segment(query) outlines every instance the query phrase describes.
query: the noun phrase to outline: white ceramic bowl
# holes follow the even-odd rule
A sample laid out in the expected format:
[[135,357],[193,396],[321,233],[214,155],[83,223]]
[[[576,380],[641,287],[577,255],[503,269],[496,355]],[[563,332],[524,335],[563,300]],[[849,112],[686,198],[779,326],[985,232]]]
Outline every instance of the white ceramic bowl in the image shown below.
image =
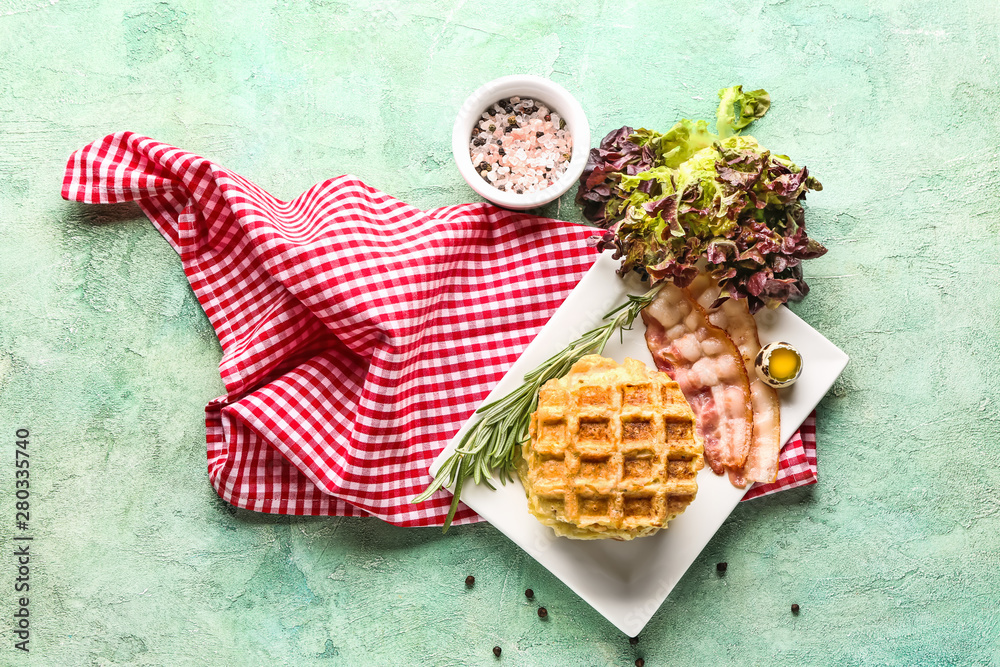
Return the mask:
[[[531,75],[513,75],[499,78],[483,85],[468,97],[459,111],[453,129],[452,148],[455,161],[462,176],[472,189],[484,198],[501,207],[516,210],[532,209],[553,201],[565,193],[577,182],[586,164],[590,147],[590,132],[588,122],[581,106],[565,88],[545,78]],[[572,157],[566,172],[552,185],[536,192],[520,194],[497,189],[479,175],[473,166],[470,153],[470,141],[472,130],[486,108],[500,100],[514,95],[542,102],[564,119],[573,139]]]

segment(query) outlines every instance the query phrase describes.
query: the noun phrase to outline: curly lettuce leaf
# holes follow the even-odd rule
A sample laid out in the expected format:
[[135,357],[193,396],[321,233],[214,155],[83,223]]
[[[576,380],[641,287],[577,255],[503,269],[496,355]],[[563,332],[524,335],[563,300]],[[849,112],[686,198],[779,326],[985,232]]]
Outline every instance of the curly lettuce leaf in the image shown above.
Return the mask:
[[764,116],[770,108],[770,95],[762,89],[744,93],[740,85],[719,90],[720,103],[717,111],[716,130],[720,138],[726,138],[740,131],[754,121]]
[[634,271],[654,282],[668,280],[685,287],[703,270],[710,271],[723,287],[722,297],[745,299],[752,312],[802,298],[809,290],[802,277],[801,262],[822,255],[827,249],[806,235],[802,203],[808,191],[822,189],[819,182],[784,156],[771,154],[752,137],[736,133],[767,112],[771,101],[765,90],[743,93],[741,85],[721,90],[715,134],[710,132],[705,121],[681,120],[665,133],[624,127],[607,135],[597,149],[592,149],[577,196],[587,218],[607,230],[595,245],[614,249],[621,262],[620,274]]

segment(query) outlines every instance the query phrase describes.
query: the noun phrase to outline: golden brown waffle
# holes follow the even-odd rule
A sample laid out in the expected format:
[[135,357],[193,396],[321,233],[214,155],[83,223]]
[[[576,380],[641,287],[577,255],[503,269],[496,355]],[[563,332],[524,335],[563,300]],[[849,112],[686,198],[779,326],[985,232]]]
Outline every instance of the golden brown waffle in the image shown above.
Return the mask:
[[575,364],[564,378],[548,381],[540,390],[538,407],[530,421],[530,440],[523,445],[519,473],[527,494],[530,511],[544,524],[552,527],[557,534],[579,539],[610,538],[626,540],[655,533],[687,508],[697,493],[696,473],[703,467],[703,445],[695,434],[693,413],[677,384],[665,373],[651,370],[635,359],[626,359],[624,365],[597,355],[588,355]]

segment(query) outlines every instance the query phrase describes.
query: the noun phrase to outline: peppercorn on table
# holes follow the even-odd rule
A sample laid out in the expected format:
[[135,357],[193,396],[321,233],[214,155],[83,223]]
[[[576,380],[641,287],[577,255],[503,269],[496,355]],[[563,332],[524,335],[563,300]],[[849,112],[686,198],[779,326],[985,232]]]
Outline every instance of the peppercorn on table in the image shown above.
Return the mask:
[[[982,604],[1000,597],[1000,505],[995,431],[1000,390],[997,153],[996,81],[1000,78],[1000,12],[963,0],[943,12],[927,4],[847,1],[837,6],[710,1],[679,13],[670,4],[514,3],[500,10],[483,2],[244,3],[184,1],[77,4],[8,0],[0,9],[0,273],[0,422],[6,430],[3,523],[8,621],[0,664],[464,665],[993,664],[1000,660],[1000,626]],[[818,408],[819,484],[740,504],[637,639],[626,637],[496,530],[484,523],[441,530],[396,528],[373,519],[273,516],[240,511],[220,500],[206,479],[204,408],[224,390],[218,373],[221,348],[169,245],[133,205],[86,207],[61,201],[59,189],[68,153],[110,132],[129,129],[209,157],[286,199],[331,176],[349,173],[421,209],[478,200],[451,161],[451,127],[460,104],[478,85],[506,74],[542,74],[568,89],[586,110],[594,143],[621,125],[666,129],[676,118],[707,118],[718,104],[707,92],[738,84],[769,90],[775,107],[753,127],[755,137],[805,163],[824,186],[807,201],[809,234],[830,249],[805,267],[812,292],[792,309],[854,359]],[[573,190],[540,213],[581,222]]]

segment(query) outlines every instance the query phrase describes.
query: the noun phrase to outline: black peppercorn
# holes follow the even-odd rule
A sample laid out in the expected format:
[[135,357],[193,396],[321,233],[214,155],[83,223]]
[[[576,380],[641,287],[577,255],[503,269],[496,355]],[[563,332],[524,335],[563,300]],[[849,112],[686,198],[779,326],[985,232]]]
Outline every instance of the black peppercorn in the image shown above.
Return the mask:
[[720,574],[724,574],[727,570],[728,565],[727,562],[719,562],[721,563],[717,563],[716,568],[718,573]]
[[543,136],[544,136],[544,132],[539,131],[537,132],[536,133],[536,137],[539,138]]
[[530,588],[529,588],[525,590],[525,595],[528,599],[532,599],[534,596],[534,591]]
[[501,647],[497,646],[494,646],[492,650],[493,653],[498,659],[501,655],[502,651]]
[[546,608],[544,607],[540,607],[537,612],[538,616],[543,619],[547,617],[548,613]]
[[475,146],[481,146],[485,144],[486,140],[482,138],[476,138],[473,142],[474,147]]
[[793,603],[791,606],[791,610],[793,614],[798,614],[799,612],[800,607],[797,603]]
[[500,156],[504,156],[506,153],[504,148],[499,148],[498,153]]
[[473,586],[475,582],[475,577],[472,575],[470,575],[466,577],[465,582],[466,586],[471,587]]

